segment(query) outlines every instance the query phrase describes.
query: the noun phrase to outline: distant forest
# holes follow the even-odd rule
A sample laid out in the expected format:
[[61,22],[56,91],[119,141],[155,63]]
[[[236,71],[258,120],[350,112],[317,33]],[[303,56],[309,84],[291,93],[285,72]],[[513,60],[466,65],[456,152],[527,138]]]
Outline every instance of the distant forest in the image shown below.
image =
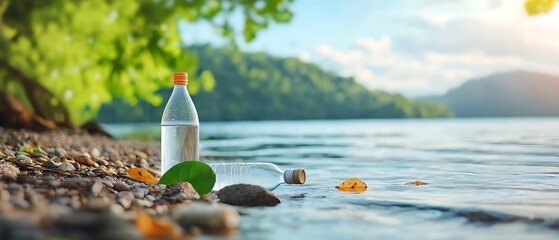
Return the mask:
[[[303,62],[296,58],[281,58],[262,53],[245,53],[227,48],[216,48],[206,45],[188,47],[188,51],[193,52],[199,56],[199,73],[208,70],[214,75],[215,85],[212,91],[199,91],[192,97],[195,104],[201,121],[265,120],[304,119],[384,118],[409,118],[448,117],[452,114],[442,104],[417,102],[400,95],[376,90],[370,90],[359,84],[352,78],[342,77],[322,69],[316,65]],[[165,105],[173,89],[163,89],[159,91],[165,101],[159,106],[154,106],[146,102],[140,102],[134,107],[120,99],[115,99],[111,104],[103,105],[96,118],[100,122],[159,122]]]

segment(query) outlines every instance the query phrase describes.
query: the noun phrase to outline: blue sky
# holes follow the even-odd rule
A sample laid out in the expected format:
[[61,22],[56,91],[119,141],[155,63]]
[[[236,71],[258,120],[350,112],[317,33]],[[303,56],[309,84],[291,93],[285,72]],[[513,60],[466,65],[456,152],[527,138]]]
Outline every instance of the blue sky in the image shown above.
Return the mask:
[[[240,40],[240,48],[245,51],[260,51],[279,56],[296,56],[305,61],[315,63],[330,71],[346,76],[354,76],[359,83],[371,88],[403,93],[409,96],[440,94],[470,79],[494,73],[520,69],[559,74],[559,10],[532,18],[525,14],[522,0],[403,0],[381,1],[349,0],[296,0],[291,7],[294,14],[292,21],[286,24],[272,24],[270,28],[259,33],[256,40],[248,44]],[[219,46],[223,41],[208,24],[198,23],[181,26],[182,37],[186,43],[211,43]],[[234,24],[240,29],[242,20],[239,16]]]

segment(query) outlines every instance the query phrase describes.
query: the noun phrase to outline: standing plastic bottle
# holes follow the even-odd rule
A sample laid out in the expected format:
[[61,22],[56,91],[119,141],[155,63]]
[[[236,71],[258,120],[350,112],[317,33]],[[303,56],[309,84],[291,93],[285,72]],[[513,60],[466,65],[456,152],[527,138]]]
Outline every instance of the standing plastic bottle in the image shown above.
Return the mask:
[[161,170],[163,174],[173,166],[184,161],[199,160],[199,122],[197,112],[190,96],[187,90],[188,80],[188,74],[185,72],[176,72],[174,75],[174,89],[167,103],[162,116],[161,127]]
[[306,174],[304,169],[292,169],[284,171],[275,165],[270,163],[215,163],[208,165],[216,172],[216,182],[212,190],[218,191],[222,188],[230,185],[242,183],[259,185],[269,190],[273,190],[283,183],[292,184],[304,184],[306,180]]

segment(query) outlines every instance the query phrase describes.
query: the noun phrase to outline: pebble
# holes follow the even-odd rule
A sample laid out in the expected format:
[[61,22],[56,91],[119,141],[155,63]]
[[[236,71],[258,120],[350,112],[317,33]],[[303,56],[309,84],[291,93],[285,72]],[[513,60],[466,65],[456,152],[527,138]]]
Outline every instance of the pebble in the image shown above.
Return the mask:
[[134,195],[132,192],[126,191],[122,191],[120,192],[119,192],[117,196],[120,198],[128,199],[129,200],[133,200],[135,196]]
[[137,206],[146,207],[148,208],[153,206],[153,202],[152,202],[148,200],[142,199],[134,199],[133,202],[134,205]]
[[149,191],[147,190],[149,189],[143,188],[136,188],[132,190],[132,194],[133,193],[135,197],[140,199],[144,198]]
[[27,165],[32,164],[33,160],[29,157],[24,155],[18,155],[16,159],[16,160],[18,163],[27,164]]
[[155,201],[155,196],[151,195],[146,195],[145,198],[147,200],[153,202]]
[[81,188],[88,187],[92,184],[92,180],[87,178],[70,178],[62,185],[69,188]]
[[43,163],[43,167],[48,168],[58,168],[59,166],[58,164],[51,160],[46,161],[48,162]]
[[117,201],[124,209],[128,209],[131,205],[132,204],[131,200],[123,198],[119,198]]
[[122,161],[118,160],[114,162],[115,167],[119,168],[123,168],[124,167],[124,163],[123,165]]
[[55,177],[53,176],[44,176],[42,177],[43,181],[50,181],[55,180]]
[[99,149],[95,148],[92,148],[90,152],[90,155],[95,158],[97,158],[101,156],[101,151],[100,153]]
[[25,199],[13,196],[10,199],[10,201],[15,207],[23,209],[26,209],[30,207],[30,205]]
[[267,190],[262,187],[256,185],[244,184],[237,184],[228,186],[218,191],[217,195],[220,200],[220,202],[232,205],[241,206],[275,206],[280,203],[280,199],[272,192]]
[[66,161],[62,163],[58,166],[58,169],[65,171],[74,171],[76,170],[74,166],[70,163]]
[[204,231],[212,233],[220,233],[230,231],[238,228],[240,220],[239,214],[233,207],[223,204],[212,204],[196,202],[195,203],[185,204],[177,206],[173,211],[172,216],[183,228],[187,229],[194,226],[202,228]]
[[123,207],[121,205],[117,204],[112,204],[110,208],[110,211],[116,215],[120,215],[124,213],[125,211]]
[[101,192],[103,189],[103,183],[100,181],[95,181],[93,185],[91,187],[91,191],[94,196],[99,196]]
[[21,184],[26,184],[24,183],[31,184],[35,184],[37,181],[38,180],[34,177],[28,175],[20,174],[19,174],[17,178],[17,182]]
[[99,165],[104,166],[108,165],[109,163],[105,160],[101,159],[97,159],[96,161]]
[[130,189],[130,187],[126,184],[122,182],[118,182],[114,184],[114,189],[118,191],[129,191]]
[[71,156],[76,162],[97,168],[99,167],[99,164],[92,160],[90,154],[88,153],[83,153],[79,154],[73,153]]
[[9,163],[4,163],[6,164],[0,164],[0,179],[7,181],[14,181],[17,179],[17,175],[21,172],[20,171],[18,167],[14,165]]
[[4,149],[4,154],[7,156],[15,156],[16,152],[11,150],[6,149],[5,151]]

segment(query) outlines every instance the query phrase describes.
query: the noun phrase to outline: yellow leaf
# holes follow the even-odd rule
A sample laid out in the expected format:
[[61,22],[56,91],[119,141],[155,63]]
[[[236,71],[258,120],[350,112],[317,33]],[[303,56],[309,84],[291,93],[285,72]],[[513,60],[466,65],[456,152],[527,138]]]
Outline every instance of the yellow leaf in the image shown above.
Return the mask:
[[418,181],[412,181],[405,184],[407,185],[413,185],[415,186],[428,185],[429,183],[417,180]]
[[155,176],[154,176],[147,170],[143,168],[132,168],[128,170],[128,176],[138,181],[140,181],[149,184],[158,184],[158,181]]
[[171,237],[176,236],[180,234],[180,230],[173,221],[166,219],[154,219],[149,215],[143,212],[140,212],[137,217],[136,221],[136,225],[139,231],[146,237],[162,238],[163,237]]
[[349,178],[336,187],[337,188],[341,191],[356,192],[364,192],[367,188],[367,187],[366,183],[359,179],[355,178]]

